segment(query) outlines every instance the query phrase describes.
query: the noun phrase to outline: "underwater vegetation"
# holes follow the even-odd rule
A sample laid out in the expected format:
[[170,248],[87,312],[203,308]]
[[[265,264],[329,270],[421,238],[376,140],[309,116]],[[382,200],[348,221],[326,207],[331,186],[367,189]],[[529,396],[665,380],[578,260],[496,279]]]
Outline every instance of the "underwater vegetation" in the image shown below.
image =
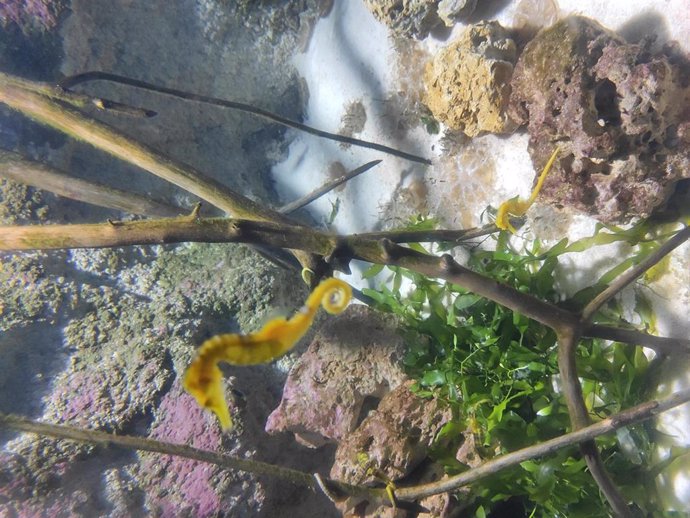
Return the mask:
[[[0,428],[27,431],[1,453],[0,502],[20,515],[47,511],[37,494],[45,490],[67,515],[98,510],[127,516],[145,510],[163,515],[257,514],[295,499],[321,502],[313,508],[351,515],[423,515],[496,516],[507,507],[517,516],[675,516],[655,493],[656,476],[687,454],[679,449],[659,461],[654,452],[659,433],[651,418],[690,399],[685,388],[664,399],[655,392],[669,363],[686,363],[690,341],[661,337],[648,296],[655,280],[670,271],[669,254],[688,240],[687,219],[639,219],[626,228],[600,223],[591,236],[548,244],[528,239],[529,211],[581,140],[559,128],[537,144],[549,152],[534,163],[543,168],[529,199],[512,198],[486,212],[483,227],[443,230],[434,219],[420,216],[389,231],[336,235],[272,207],[266,200],[242,194],[230,180],[210,177],[103,120],[150,116],[152,110],[84,93],[75,86],[95,79],[144,88],[147,96],[171,95],[190,103],[237,108],[290,126],[433,168],[430,158],[350,137],[361,133],[371,115],[354,107],[337,137],[250,105],[106,75],[86,74],[63,80],[60,88],[0,73],[0,101],[13,110],[175,184],[225,213],[221,216],[177,208],[89,181],[79,184],[79,196],[90,190],[91,202],[143,214],[88,223],[40,220],[38,196],[0,230],[0,249],[14,253],[0,274],[20,294],[2,300],[0,310],[8,323],[18,315],[51,316],[26,340],[9,324],[8,352],[35,343],[25,367],[47,355],[39,337],[58,334],[65,319],[65,372],[40,372],[55,387],[33,412],[40,420],[0,413]],[[590,254],[613,242],[626,254],[601,277],[568,296],[559,288],[559,271],[567,254]],[[290,370],[278,410],[265,409],[271,370],[251,367],[286,353],[306,335],[323,305],[327,321],[299,360],[284,359],[280,369]],[[0,165],[46,190],[74,195],[69,189],[48,188],[47,165],[10,153],[1,156]],[[45,274],[59,262],[86,263],[101,286],[79,288]],[[593,101],[604,123],[591,128],[598,136],[619,131],[609,86],[605,81]],[[275,317],[260,325],[269,298],[280,290],[284,279],[284,300],[306,304],[291,317]],[[292,432],[301,443],[327,449],[292,457],[276,454],[292,437],[267,438],[263,430]],[[684,157],[683,121],[669,109],[666,146]],[[363,275],[376,289],[352,290],[344,280],[354,259],[370,265]],[[488,131],[486,112],[469,110],[468,137]],[[514,127],[506,117],[506,95],[491,96],[502,132]],[[317,457],[335,451],[333,465],[301,463],[298,469],[287,465],[297,457]],[[95,502],[103,462],[107,465],[107,509]],[[247,248],[230,255],[238,242],[251,245],[283,267],[270,266]],[[531,138],[540,113],[531,100],[525,121]],[[483,46],[483,50],[518,51],[504,38]],[[119,447],[137,450],[120,465],[113,462]],[[61,482],[81,470],[77,492]],[[297,495],[284,493],[283,481],[301,487]],[[439,12],[455,2],[428,2]],[[419,119],[428,128],[442,128],[437,121]],[[43,298],[29,288],[41,283]],[[51,469],[34,470],[42,459]],[[495,86],[504,89],[510,73]],[[72,178],[62,173],[61,188]],[[55,308],[71,307],[66,317]],[[632,311],[622,302],[634,299]]]

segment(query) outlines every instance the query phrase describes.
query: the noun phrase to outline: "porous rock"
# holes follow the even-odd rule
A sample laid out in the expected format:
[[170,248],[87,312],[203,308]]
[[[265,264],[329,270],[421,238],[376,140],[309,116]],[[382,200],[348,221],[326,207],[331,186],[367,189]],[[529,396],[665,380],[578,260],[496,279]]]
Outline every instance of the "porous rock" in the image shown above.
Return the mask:
[[396,328],[395,320],[384,317],[361,305],[352,305],[337,318],[329,319],[305,352],[295,364],[288,375],[279,407],[270,414],[266,426],[266,431],[273,433],[281,431],[292,431],[298,441],[308,446],[317,447],[328,442],[337,442],[354,430],[358,424],[365,401],[376,401],[405,380],[401,364],[405,345]]
[[[331,474],[332,478],[358,485],[372,483],[380,480],[372,470],[368,470],[366,464],[370,464],[391,480],[398,480],[409,474],[427,455],[429,448],[439,430],[451,417],[450,410],[436,399],[423,399],[411,392],[412,381],[407,381],[383,397],[377,408],[368,415],[357,429],[342,440],[339,444]],[[360,462],[363,457],[367,459],[367,463]]]
[[558,142],[561,152],[542,189],[540,199],[559,207],[567,206],[606,222],[624,222],[633,217],[646,217],[672,194],[675,183],[690,174],[690,126],[688,60],[674,47],[666,46],[659,52],[651,51],[649,41],[631,45],[593,20],[577,16],[564,19],[539,33],[526,47],[517,63],[513,80],[509,113],[519,124],[527,124],[530,137],[529,151],[537,169],[543,167]]
[[512,131],[515,126],[506,114],[506,110],[510,97],[510,82],[516,57],[516,45],[503,27],[496,22],[482,22],[466,29],[459,38],[438,53],[427,67],[425,74],[426,95],[425,101],[435,117],[453,130],[460,131],[472,137],[484,132],[501,133]]
[[455,22],[465,20],[472,14],[475,9],[477,4],[477,0],[442,0],[438,3],[438,7],[437,11],[439,16],[446,26],[451,27]]
[[365,0],[365,4],[375,17],[390,28],[393,35],[406,37],[423,38],[440,23],[436,10],[438,0]]
[[365,5],[379,21],[388,26],[395,37],[402,37],[422,39],[439,26],[451,27],[458,21],[466,19],[475,10],[477,0],[365,0]]
[[[387,479],[394,482],[410,475],[427,458],[429,450],[442,426],[451,419],[451,410],[437,399],[423,399],[411,392],[410,388],[414,382],[407,381],[383,397],[377,409],[369,414],[355,431],[342,440],[337,449],[334,463],[330,473],[331,478],[358,485],[380,484]],[[414,478],[416,482],[441,478],[442,470],[439,466],[431,464]],[[431,504],[440,511],[449,505],[447,494],[445,498],[435,499],[423,503],[427,509]],[[381,508],[376,510],[366,509],[365,516],[380,516],[385,509]]]

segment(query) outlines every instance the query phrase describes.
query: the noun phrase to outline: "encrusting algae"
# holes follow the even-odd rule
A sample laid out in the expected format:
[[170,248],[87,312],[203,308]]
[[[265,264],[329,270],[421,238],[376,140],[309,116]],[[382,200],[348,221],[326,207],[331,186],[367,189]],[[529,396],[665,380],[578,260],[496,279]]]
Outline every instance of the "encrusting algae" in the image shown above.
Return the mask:
[[338,314],[345,309],[352,297],[351,287],[345,282],[335,278],[328,278],[320,283],[309,296],[304,306],[291,318],[279,317],[271,320],[258,332],[245,335],[239,334],[225,334],[217,335],[205,341],[198,350],[197,355],[186,371],[183,380],[183,388],[193,396],[200,405],[216,414],[224,431],[231,428],[232,422],[225,398],[221,371],[217,363],[223,361],[233,365],[253,365],[268,362],[286,353],[302,338],[312,324],[319,306],[323,306],[329,314]]

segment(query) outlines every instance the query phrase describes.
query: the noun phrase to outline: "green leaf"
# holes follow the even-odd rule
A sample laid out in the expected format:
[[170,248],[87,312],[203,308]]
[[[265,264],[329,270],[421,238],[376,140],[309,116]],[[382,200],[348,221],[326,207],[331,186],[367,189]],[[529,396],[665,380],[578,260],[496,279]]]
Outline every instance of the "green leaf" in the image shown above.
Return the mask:
[[374,264],[366,270],[362,275],[362,279],[369,279],[377,275],[384,269],[384,265],[382,264]]
[[439,370],[433,370],[425,373],[421,380],[422,385],[427,387],[432,386],[440,386],[446,384],[446,378],[445,373]]

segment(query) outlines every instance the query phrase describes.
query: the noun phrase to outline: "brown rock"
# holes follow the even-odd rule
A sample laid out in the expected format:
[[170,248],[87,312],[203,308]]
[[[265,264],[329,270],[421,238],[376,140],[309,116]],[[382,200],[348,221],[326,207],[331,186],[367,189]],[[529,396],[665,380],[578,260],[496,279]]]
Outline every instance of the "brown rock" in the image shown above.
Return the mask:
[[388,26],[394,36],[421,38],[426,37],[430,31],[442,23],[436,12],[438,0],[364,0],[365,5],[372,13],[376,19]]
[[450,409],[437,400],[420,398],[409,390],[413,382],[408,381],[383,397],[377,409],[370,414],[355,431],[343,439],[338,447],[334,464],[330,474],[332,478],[357,485],[380,481],[376,474],[366,468],[372,466],[391,480],[399,480],[407,475],[426,458],[429,448],[439,430],[451,417]]
[[510,97],[510,82],[516,57],[516,48],[514,42],[497,22],[484,22],[468,27],[459,38],[437,54],[432,62],[427,67],[424,80],[427,92],[425,101],[436,118],[454,130],[459,130],[472,137],[484,132],[501,133],[512,131],[515,126],[505,113]]
[[690,175],[690,148],[685,137],[690,127],[688,60],[673,48],[667,47],[659,53],[650,52],[649,44],[627,44],[619,37],[596,22],[582,17],[569,17],[542,31],[525,48],[515,68],[509,113],[518,123],[527,124],[530,137],[529,151],[538,170],[544,165],[558,142],[561,152],[541,192],[540,198],[559,207],[568,206],[607,222],[622,222],[634,217],[646,217],[667,199],[677,181]]
[[[358,485],[383,484],[404,479],[406,484],[419,484],[441,479],[444,475],[442,465],[428,461],[429,450],[441,429],[451,418],[451,410],[437,399],[423,399],[410,392],[412,382],[408,381],[384,396],[377,409],[370,414],[354,432],[342,440],[336,452],[335,461],[330,473],[331,478]],[[421,513],[417,516],[443,516],[455,505],[456,499],[447,493],[423,499],[419,504],[430,513]],[[405,514],[395,514],[398,510],[352,499],[341,504],[341,510],[354,506],[361,513],[357,516],[384,517],[409,516]],[[479,459],[472,442],[462,453],[463,459],[472,453],[474,459]]]
[[404,343],[398,332],[395,319],[373,311],[362,305],[351,305],[346,311],[336,318],[329,319],[307,350],[290,371],[279,407],[269,417],[266,426],[267,432],[292,431],[299,442],[314,447],[330,442],[337,442],[354,430],[359,423],[361,413],[366,401],[376,402],[406,378],[400,365],[405,350]]

